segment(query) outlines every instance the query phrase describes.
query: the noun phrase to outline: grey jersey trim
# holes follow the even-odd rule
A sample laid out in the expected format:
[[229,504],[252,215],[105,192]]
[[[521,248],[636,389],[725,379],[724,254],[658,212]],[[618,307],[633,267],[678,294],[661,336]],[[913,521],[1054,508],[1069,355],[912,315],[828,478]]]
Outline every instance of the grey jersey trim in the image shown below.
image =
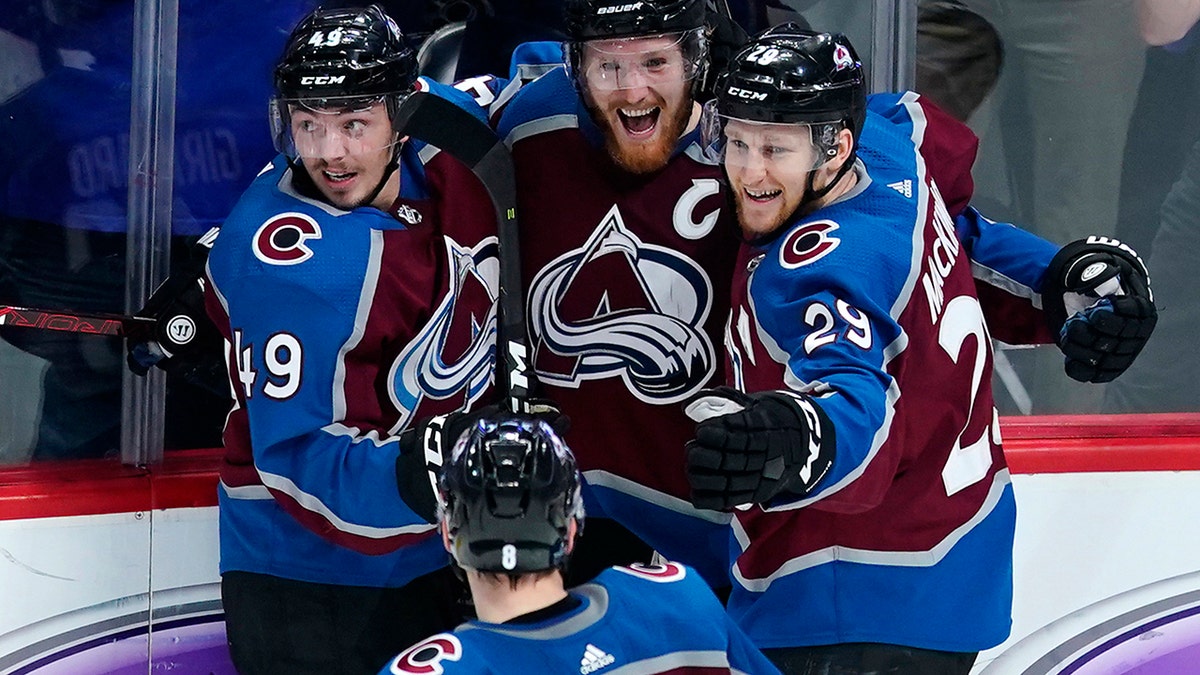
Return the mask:
[[529,121],[516,126],[504,140],[510,148],[518,141],[540,134],[563,129],[578,128],[578,118],[576,114],[559,114]]
[[435,146],[427,144],[418,151],[418,156],[422,165],[426,164],[442,150]]
[[[921,551],[882,551],[833,546],[811,552],[789,560],[767,577],[747,578],[736,562],[733,571],[737,583],[752,592],[765,592],[777,579],[821,565],[837,561],[854,563],[903,567],[931,567],[941,562],[957,543],[992,513],[1000,501],[1005,489],[1011,482],[1009,470],[1005,469],[996,473],[988,494],[978,510],[969,520],[958,527],[931,548]],[[735,518],[734,523],[735,535],[739,541],[747,541],[748,537],[740,523]]]
[[500,624],[489,624],[477,622],[468,623],[459,627],[457,631],[483,630],[511,637],[532,640],[554,640],[575,634],[594,625],[606,616],[609,605],[609,597],[607,589],[597,584],[585,584],[575,588],[571,592],[583,596],[589,605],[577,614],[564,621],[538,629],[528,630],[512,629]]
[[727,653],[723,651],[680,651],[673,652],[627,664],[612,670],[606,671],[607,675],[652,675],[682,668],[711,668],[730,669]]

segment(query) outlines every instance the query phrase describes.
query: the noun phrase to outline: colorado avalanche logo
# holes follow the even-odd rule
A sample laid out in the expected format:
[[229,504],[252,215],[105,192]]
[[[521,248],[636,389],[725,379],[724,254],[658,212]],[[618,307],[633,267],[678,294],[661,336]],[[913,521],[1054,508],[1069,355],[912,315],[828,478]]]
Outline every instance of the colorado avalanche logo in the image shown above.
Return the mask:
[[618,566],[613,568],[617,570],[633,576],[660,583],[666,583],[680,580],[686,577],[686,569],[680,564],[668,561],[655,564],[634,563],[628,566]]
[[389,671],[396,675],[439,675],[444,672],[441,661],[459,661],[464,651],[458,638],[452,634],[442,633],[428,638],[404,651],[390,664]]
[[793,269],[811,264],[833,251],[840,243],[840,239],[829,235],[840,227],[836,222],[822,220],[805,224],[790,231],[783,240],[780,251],[781,264],[786,268]]
[[[465,403],[476,400],[491,380],[495,356],[498,319],[496,302],[499,286],[497,237],[489,237],[470,250],[445,237],[451,270],[449,289],[425,327],[396,359],[389,373],[389,396],[401,416],[391,431],[395,433],[408,425],[423,397],[445,399],[455,395],[463,395]],[[445,359],[445,351],[450,338],[457,304],[468,283],[483,285],[490,303],[485,317],[472,317],[470,344],[458,358],[448,363]]]
[[841,44],[836,44],[834,51],[834,55],[835,71],[839,71],[854,66],[854,60],[846,46]]
[[289,212],[275,216],[264,223],[256,232],[252,241],[252,249],[256,257],[264,263],[275,265],[293,265],[303,262],[311,257],[313,253],[306,243],[310,239],[321,239],[321,228],[314,219],[303,213]]
[[[541,379],[563,386],[577,387],[584,380],[620,377],[633,395],[648,403],[663,404],[682,401],[702,386],[715,371],[715,351],[702,327],[711,309],[712,287],[708,277],[695,262],[667,248],[644,243],[626,227],[615,204],[582,248],[567,252],[542,269],[531,284],[530,303],[531,340],[534,346],[533,361]],[[563,317],[573,309],[575,316]]]

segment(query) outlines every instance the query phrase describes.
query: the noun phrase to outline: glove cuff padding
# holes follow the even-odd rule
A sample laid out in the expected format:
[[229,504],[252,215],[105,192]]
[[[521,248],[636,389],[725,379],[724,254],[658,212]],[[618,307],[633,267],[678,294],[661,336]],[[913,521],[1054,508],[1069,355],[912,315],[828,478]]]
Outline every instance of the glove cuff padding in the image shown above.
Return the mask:
[[727,510],[753,504],[766,504],[781,496],[802,497],[812,492],[830,470],[836,453],[836,440],[832,423],[818,403],[807,395],[788,391],[769,391],[746,394],[729,387],[706,389],[686,407],[687,414],[698,421],[695,438],[686,444],[686,468],[693,506],[704,509]]
[[817,402],[809,396],[784,392],[775,392],[766,395],[789,401],[793,412],[805,428],[805,442],[785,445],[782,454],[785,476],[776,495],[787,493],[797,496],[804,496],[812,492],[831,468],[835,454],[836,440],[834,425]]
[[1111,271],[1098,277],[1089,277],[1093,263],[1107,263],[1115,267],[1120,275],[1121,286],[1126,295],[1153,300],[1147,267],[1137,252],[1127,245],[1113,238],[1095,235],[1066,244],[1052,259],[1046,270],[1041,294],[1044,313],[1050,330],[1061,346],[1062,340],[1060,333],[1070,315],[1066,307],[1064,298],[1066,293],[1090,291],[1111,276]]
[[1131,365],[1150,337],[1156,325],[1157,317],[1146,266],[1133,249],[1112,238],[1094,236],[1067,245],[1053,259],[1047,270],[1042,296],[1047,321],[1063,354],[1065,373],[1076,381],[1098,383],[1111,382]]

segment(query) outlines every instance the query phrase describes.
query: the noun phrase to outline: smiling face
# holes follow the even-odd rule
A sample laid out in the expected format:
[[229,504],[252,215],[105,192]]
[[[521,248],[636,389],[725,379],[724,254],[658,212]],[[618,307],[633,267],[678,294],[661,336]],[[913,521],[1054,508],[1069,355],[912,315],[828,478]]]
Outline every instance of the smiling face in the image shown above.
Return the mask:
[[819,164],[811,138],[810,127],[806,125],[754,123],[730,118],[725,127],[724,163],[737,208],[739,223],[746,238],[751,239],[769,234],[783,225],[802,202],[807,191],[808,176]]
[[607,150],[619,167],[634,173],[650,173],[661,169],[666,165],[680,137],[688,128],[696,107],[689,92],[696,68],[685,59],[678,34],[651,37],[590,41],[584,44],[580,67],[585,100],[592,117],[604,133]]
[[[289,109],[292,139],[298,156],[317,189],[331,204],[346,210],[369,204],[365,202],[384,178],[397,138],[392,128],[385,104],[379,100],[367,106],[350,109],[316,109],[292,104]],[[370,200],[369,205],[387,209],[397,196],[399,189],[399,176],[397,171],[390,176],[385,186]]]

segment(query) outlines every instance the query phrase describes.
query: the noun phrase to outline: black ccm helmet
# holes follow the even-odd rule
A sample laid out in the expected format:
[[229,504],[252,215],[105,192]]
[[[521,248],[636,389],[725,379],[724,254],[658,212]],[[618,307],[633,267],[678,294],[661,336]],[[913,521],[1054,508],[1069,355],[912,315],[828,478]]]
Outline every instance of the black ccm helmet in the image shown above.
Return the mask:
[[482,571],[518,574],[561,568],[567,560],[569,524],[573,518],[582,526],[583,514],[579,475],[572,454],[548,424],[534,419],[513,419],[501,421],[482,420],[458,441],[451,456],[440,472],[439,485],[453,558],[462,566]]
[[272,129],[277,149],[292,157],[288,104],[299,104],[311,108],[351,108],[383,100],[391,118],[402,99],[412,88],[417,76],[416,58],[396,23],[376,4],[365,8],[315,10],[302,20],[290,35],[282,58],[274,72],[275,97],[271,106]]
[[858,139],[865,119],[866,101],[865,80],[861,60],[845,35],[813,32],[793,23],[785,23],[762,32],[732,58],[726,70],[718,75],[715,82],[716,109],[720,116],[770,123],[842,123]]
[[577,87],[582,91],[581,64],[584,42],[592,40],[608,40],[646,37],[675,33],[681,36],[680,44],[688,70],[687,74],[695,86],[702,82],[707,63],[708,47],[706,0],[644,0],[632,2],[625,0],[565,0],[565,21],[569,40],[565,46],[567,62]]

